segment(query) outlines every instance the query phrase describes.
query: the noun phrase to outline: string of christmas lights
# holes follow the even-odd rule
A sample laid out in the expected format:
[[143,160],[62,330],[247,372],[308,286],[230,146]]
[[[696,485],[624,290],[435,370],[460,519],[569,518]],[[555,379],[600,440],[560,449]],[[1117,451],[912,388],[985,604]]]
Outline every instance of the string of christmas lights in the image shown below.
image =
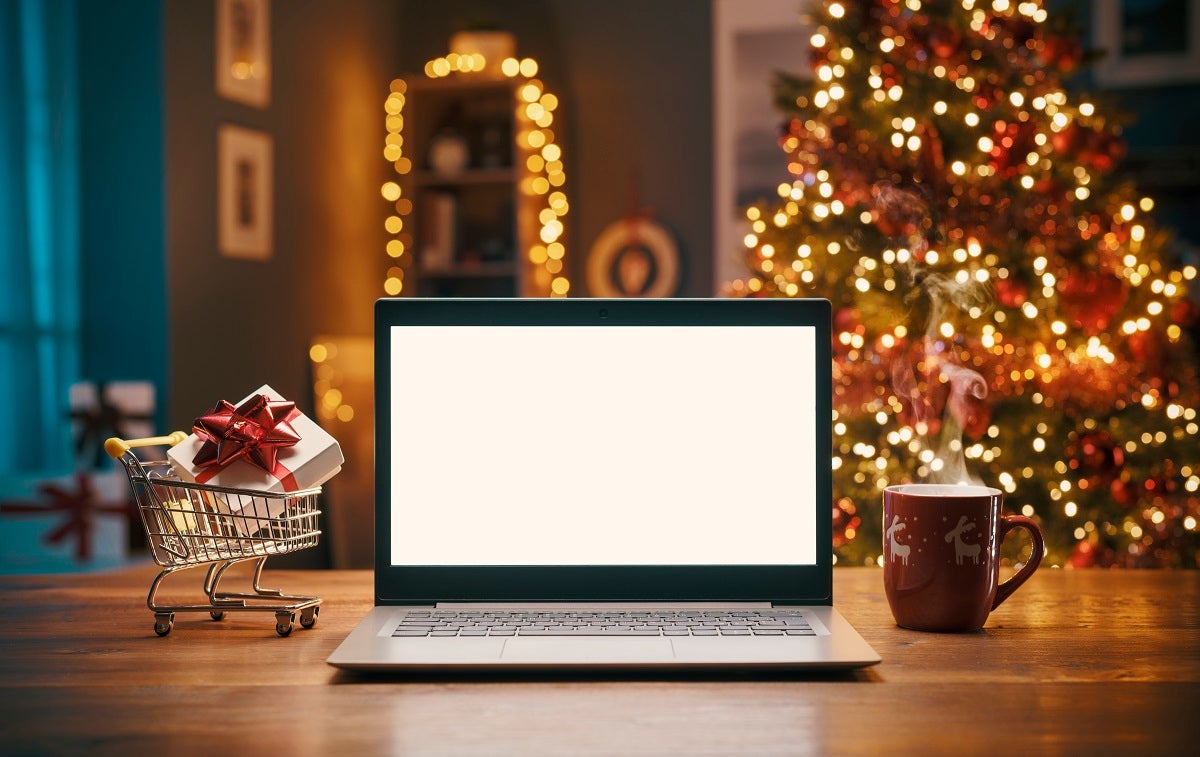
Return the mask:
[[1196,565],[1200,532],[1200,381],[1186,327],[1197,315],[1187,291],[1198,270],[1169,260],[1171,235],[1151,222],[1152,201],[1112,175],[1124,154],[1120,119],[1106,115],[1092,100],[1071,95],[1061,82],[1086,56],[1073,35],[1038,2],[864,0],[822,4],[810,39],[812,78],[780,76],[776,99],[788,117],[780,138],[792,180],[778,187],[779,202],[747,208],[746,256],[752,275],[729,286],[736,296],[824,296],[834,302],[835,545],[841,559],[874,565],[880,558],[879,497],[884,486],[901,481],[974,478],[1006,491],[1006,506],[1042,521],[1051,565]]
[[[565,177],[561,148],[551,128],[559,101],[536,76],[540,67],[534,58],[517,59],[509,57],[500,62],[500,76],[516,81],[514,111],[517,128],[515,136],[521,174],[518,190],[524,197],[537,199],[541,205],[536,214],[538,226],[537,240],[523,252],[531,271],[529,291],[541,296],[566,297],[571,284],[565,273],[564,219],[570,208],[564,189]],[[390,236],[385,249],[390,261],[383,284],[384,293],[396,297],[403,291],[405,270],[411,257],[404,257],[412,246],[412,235],[405,231],[406,220],[413,211],[413,202],[404,196],[400,182],[388,180],[381,187],[382,197],[394,206],[385,220],[385,228]],[[383,154],[400,177],[413,171],[413,162],[404,152],[404,106],[406,102],[407,84],[402,78],[391,82],[384,105],[386,135]],[[430,79],[454,76],[492,78],[486,57],[480,53],[462,54],[453,52],[426,62],[424,75]]]

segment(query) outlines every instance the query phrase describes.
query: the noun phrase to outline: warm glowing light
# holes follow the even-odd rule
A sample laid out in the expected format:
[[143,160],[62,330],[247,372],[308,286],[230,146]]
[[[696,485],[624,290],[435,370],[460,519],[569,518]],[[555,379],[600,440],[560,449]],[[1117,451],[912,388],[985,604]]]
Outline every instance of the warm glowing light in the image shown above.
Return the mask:
[[[559,239],[565,230],[559,218],[567,213],[568,204],[563,191],[549,191],[565,184],[561,151],[550,128],[560,101],[553,93],[545,92],[541,81],[531,78],[537,75],[539,66],[533,58],[518,59],[509,57],[500,62],[500,73],[509,78],[524,77],[527,81],[515,84],[516,108],[515,140],[517,148],[528,152],[519,159],[518,165],[525,170],[517,186],[522,195],[544,204],[540,209],[529,208],[537,217],[540,227],[537,240],[524,254],[537,271],[532,284],[543,295],[566,296],[570,285],[567,278],[558,274],[563,271],[565,250]],[[399,175],[412,171],[412,161],[403,155],[403,108],[407,86],[401,78],[390,82],[390,92],[384,104],[387,132],[383,154]],[[401,233],[405,227],[404,216],[412,212],[412,201],[400,200],[401,188],[397,182],[387,182],[380,188],[384,198],[394,203],[397,214],[385,217],[384,225],[388,233],[400,236],[386,242],[386,253],[391,258],[401,258],[412,233]],[[432,79],[455,73],[476,76],[488,66],[483,54],[451,54],[431,60],[425,65],[425,74]],[[392,266],[383,284],[386,293],[395,297],[403,290],[404,268]],[[526,212],[523,204],[532,200],[522,199],[522,213]],[[354,409],[342,405],[350,415]]]

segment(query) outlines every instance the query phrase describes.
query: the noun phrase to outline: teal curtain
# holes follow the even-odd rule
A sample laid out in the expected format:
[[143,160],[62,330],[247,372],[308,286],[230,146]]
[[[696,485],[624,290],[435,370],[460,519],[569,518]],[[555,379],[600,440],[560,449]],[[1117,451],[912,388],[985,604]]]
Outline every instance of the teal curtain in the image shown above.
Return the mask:
[[77,70],[76,7],[74,0],[7,0],[0,4],[0,345],[0,473],[66,468],[72,463],[67,401],[68,387],[78,378],[80,361],[79,126]]

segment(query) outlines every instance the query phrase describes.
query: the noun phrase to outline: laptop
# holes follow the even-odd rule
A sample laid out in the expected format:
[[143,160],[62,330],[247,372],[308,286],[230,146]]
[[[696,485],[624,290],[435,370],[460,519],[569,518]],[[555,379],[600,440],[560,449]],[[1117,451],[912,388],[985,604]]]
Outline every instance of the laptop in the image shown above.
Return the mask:
[[450,299],[380,299],[375,306],[375,607],[327,659],[332,666],[355,670],[410,670],[629,668],[851,668],[876,664],[881,659],[832,605],[831,307],[826,300]]

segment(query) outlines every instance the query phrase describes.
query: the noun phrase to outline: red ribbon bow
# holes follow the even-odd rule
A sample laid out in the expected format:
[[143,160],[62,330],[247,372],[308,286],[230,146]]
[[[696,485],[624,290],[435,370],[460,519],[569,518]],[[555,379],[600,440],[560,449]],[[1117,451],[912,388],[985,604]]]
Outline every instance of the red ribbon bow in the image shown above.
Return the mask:
[[234,461],[242,459],[283,480],[291,477],[291,472],[278,463],[276,458],[280,449],[295,445],[301,438],[289,422],[300,415],[293,401],[272,401],[268,395],[259,394],[252,396],[236,407],[224,400],[219,401],[209,413],[194,420],[193,432],[204,442],[192,461],[197,467],[208,468],[203,474],[206,480]]

